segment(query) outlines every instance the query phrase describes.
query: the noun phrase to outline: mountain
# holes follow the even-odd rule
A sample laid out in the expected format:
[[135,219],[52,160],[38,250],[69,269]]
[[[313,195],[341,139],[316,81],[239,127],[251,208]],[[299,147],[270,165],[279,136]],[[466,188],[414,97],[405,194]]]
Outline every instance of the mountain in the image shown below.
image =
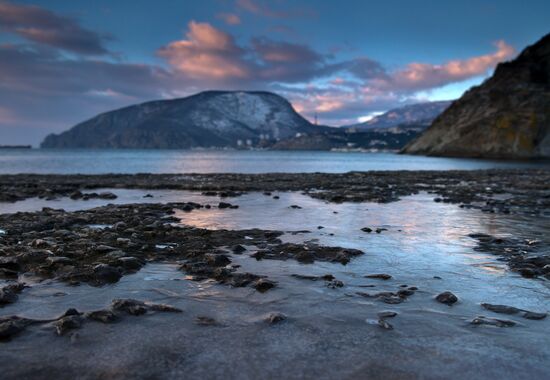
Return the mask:
[[159,100],[131,106],[101,114],[58,135],[52,134],[46,137],[40,147],[47,148],[178,148],[255,146],[304,133],[315,133],[329,128],[313,125],[297,113],[288,101],[278,95],[267,92],[247,92],[207,91],[189,97],[170,100]]
[[345,128],[354,128],[361,131],[366,130],[378,130],[387,129],[399,126],[401,127],[412,126],[419,128],[427,128],[435,118],[445,110],[451,103],[451,101],[436,101],[434,102],[427,102],[414,104],[392,109],[363,123],[346,126]]
[[472,88],[440,115],[424,133],[405,147],[404,153],[446,156],[500,158],[525,158],[550,157],[550,33],[536,43],[524,49],[516,59],[498,65],[493,75],[479,86]]

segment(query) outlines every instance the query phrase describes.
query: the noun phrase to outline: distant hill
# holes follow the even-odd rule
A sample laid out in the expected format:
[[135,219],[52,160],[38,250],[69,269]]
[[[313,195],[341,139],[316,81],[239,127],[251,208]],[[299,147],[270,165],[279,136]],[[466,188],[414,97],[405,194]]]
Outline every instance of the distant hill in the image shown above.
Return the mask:
[[523,158],[550,157],[550,33],[536,43],[526,48],[515,60],[498,65],[493,75],[482,84],[469,90],[434,121],[432,125],[418,138],[406,146],[404,153],[444,156],[504,158]]
[[207,147],[231,147],[262,146],[303,133],[318,133],[331,128],[313,125],[297,113],[286,99],[270,92],[251,92],[207,91],[185,98],[153,101],[103,113],[60,134],[50,134],[40,146],[44,148],[184,148]]
[[387,129],[397,127],[403,128],[407,126],[413,126],[416,128],[427,128],[437,116],[439,116],[453,101],[436,101],[434,102],[428,102],[420,103],[404,106],[390,110],[381,115],[375,117],[368,121],[361,123],[345,126],[343,128],[353,128],[362,131]]

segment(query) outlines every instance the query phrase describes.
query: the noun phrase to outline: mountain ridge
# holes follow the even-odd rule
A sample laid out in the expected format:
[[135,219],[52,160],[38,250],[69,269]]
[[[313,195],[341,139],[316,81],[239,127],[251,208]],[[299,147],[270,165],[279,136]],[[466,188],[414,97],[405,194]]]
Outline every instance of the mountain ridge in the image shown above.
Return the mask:
[[342,126],[344,128],[354,128],[362,131],[367,130],[386,129],[399,126],[414,125],[417,127],[425,125],[427,128],[434,119],[446,109],[452,102],[452,100],[447,100],[443,101],[437,101],[416,103],[393,108],[365,122]]
[[328,127],[314,125],[298,114],[287,100],[276,94],[264,91],[212,91],[202,92],[183,98],[150,101],[125,107],[102,113],[76,125],[64,132],[47,136],[41,144],[42,148],[183,148],[206,147],[236,147],[260,144],[264,141],[276,140],[293,136],[300,133],[315,133],[326,130]]

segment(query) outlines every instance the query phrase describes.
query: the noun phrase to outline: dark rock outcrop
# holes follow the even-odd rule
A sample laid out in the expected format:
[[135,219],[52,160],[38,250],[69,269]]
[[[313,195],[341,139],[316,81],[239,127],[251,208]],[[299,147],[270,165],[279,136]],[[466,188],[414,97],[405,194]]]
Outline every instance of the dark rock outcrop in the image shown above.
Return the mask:
[[479,86],[472,88],[440,115],[422,135],[404,148],[404,153],[440,156],[479,157],[496,158],[525,158],[550,157],[550,33],[535,44],[526,48],[516,59],[498,65],[492,77]]
[[278,140],[294,136],[298,133],[315,133],[328,128],[311,124],[294,110],[289,102],[276,94],[265,92],[244,92],[208,91],[184,98],[154,101],[128,107],[101,114],[58,135],[53,134],[46,137],[40,147],[47,148],[173,148],[262,146]]

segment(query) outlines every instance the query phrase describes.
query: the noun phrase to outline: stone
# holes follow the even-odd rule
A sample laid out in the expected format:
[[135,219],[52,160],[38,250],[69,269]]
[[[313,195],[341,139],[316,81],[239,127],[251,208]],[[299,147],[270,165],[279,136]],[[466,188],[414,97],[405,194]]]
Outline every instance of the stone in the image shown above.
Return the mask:
[[260,278],[253,285],[254,288],[258,291],[262,293],[267,291],[272,288],[276,286],[276,284],[272,281],[266,279]]
[[231,250],[234,254],[240,254],[244,253],[247,249],[243,246],[239,244],[234,246],[233,246]]
[[451,292],[447,291],[446,291],[436,296],[436,301],[451,306],[458,301],[458,297]]
[[379,312],[378,315],[379,319],[392,318],[398,315],[398,313],[393,311],[381,311],[383,312]]
[[122,276],[119,270],[115,267],[105,264],[97,264],[93,269],[94,276],[96,280],[100,283],[114,283],[118,281]]
[[277,312],[275,313],[271,313],[266,319],[269,324],[276,324],[281,322],[287,319],[286,315],[282,313]]
[[142,315],[146,313],[148,308],[144,302],[133,299],[116,299],[112,301],[111,307],[114,311],[123,312],[132,315],[137,316]]
[[61,336],[66,334],[67,332],[71,330],[80,328],[82,324],[82,318],[78,315],[68,315],[57,320],[54,324],[56,329],[56,333]]
[[512,327],[516,325],[516,322],[509,320],[498,319],[485,317],[483,316],[479,316],[475,318],[470,322],[470,323],[474,325],[487,325],[499,327]]
[[380,274],[373,274],[365,275],[366,279],[367,278],[375,279],[388,280],[392,278],[392,276],[388,274],[384,274],[382,273]]
[[112,311],[108,310],[96,310],[98,311],[93,311],[85,314],[88,319],[104,323],[111,323],[115,322],[118,318]]

